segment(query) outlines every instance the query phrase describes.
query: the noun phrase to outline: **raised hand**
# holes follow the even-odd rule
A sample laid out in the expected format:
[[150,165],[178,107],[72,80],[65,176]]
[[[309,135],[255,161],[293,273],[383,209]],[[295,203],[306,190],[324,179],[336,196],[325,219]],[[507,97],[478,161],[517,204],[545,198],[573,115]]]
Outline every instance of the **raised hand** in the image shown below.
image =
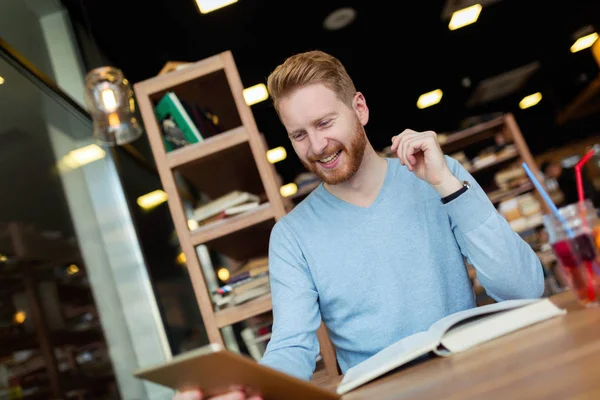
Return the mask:
[[458,190],[462,187],[462,183],[453,175],[449,169],[438,141],[436,133],[432,131],[416,132],[418,131],[407,129],[398,135],[392,137],[392,142],[391,151],[395,151],[402,165],[404,165],[418,177],[428,183],[437,190],[440,196],[444,197]]

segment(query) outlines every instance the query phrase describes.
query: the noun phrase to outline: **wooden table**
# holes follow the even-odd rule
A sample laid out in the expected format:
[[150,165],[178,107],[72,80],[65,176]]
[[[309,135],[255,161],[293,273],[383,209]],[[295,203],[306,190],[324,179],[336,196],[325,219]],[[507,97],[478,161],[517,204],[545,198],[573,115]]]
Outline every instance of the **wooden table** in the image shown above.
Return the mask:
[[438,357],[410,366],[399,369],[343,396],[342,400],[371,399],[433,399],[440,400],[501,399],[506,400],[519,399],[600,399],[600,308],[585,309],[578,305],[571,293],[567,291],[551,298],[559,307],[567,309],[567,314],[532,326],[447,358]]

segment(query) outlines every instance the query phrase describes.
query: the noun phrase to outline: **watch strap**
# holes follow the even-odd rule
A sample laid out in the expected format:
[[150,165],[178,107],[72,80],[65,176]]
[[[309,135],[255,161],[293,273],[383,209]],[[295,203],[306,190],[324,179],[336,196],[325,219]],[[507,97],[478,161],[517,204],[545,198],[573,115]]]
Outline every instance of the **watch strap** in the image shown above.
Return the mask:
[[463,181],[463,187],[458,190],[445,197],[444,196],[441,200],[443,204],[446,204],[455,199],[461,195],[469,189],[470,185],[467,181]]

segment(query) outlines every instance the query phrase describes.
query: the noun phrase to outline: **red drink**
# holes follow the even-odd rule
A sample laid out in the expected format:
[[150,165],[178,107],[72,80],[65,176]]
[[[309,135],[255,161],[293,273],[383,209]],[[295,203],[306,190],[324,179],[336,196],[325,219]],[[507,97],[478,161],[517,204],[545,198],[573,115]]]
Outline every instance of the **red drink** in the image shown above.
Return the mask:
[[592,237],[587,234],[580,234],[571,241],[565,239],[553,244],[554,253],[558,258],[573,291],[581,303],[585,304],[597,302],[600,295],[600,269],[597,264],[595,246]]
[[580,303],[586,306],[600,306],[600,259],[596,244],[599,238],[594,237],[600,226],[600,221],[594,206],[588,199],[581,203],[575,203],[560,208],[557,214],[543,215],[544,225],[548,232],[550,244],[570,287]]

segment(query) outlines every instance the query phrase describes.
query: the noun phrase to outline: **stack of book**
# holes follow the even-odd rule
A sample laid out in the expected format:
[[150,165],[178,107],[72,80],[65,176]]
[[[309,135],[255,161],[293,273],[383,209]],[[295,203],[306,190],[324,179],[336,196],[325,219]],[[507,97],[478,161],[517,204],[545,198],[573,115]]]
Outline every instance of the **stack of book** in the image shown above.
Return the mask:
[[235,306],[269,293],[270,289],[268,266],[268,259],[265,257],[251,259],[235,272],[231,274],[227,284],[217,289],[213,294],[213,301],[217,307],[230,306]]
[[193,218],[197,221],[200,226],[212,222],[242,213],[257,208],[260,204],[260,197],[252,193],[234,190],[222,196],[207,202],[195,208],[193,212]]

